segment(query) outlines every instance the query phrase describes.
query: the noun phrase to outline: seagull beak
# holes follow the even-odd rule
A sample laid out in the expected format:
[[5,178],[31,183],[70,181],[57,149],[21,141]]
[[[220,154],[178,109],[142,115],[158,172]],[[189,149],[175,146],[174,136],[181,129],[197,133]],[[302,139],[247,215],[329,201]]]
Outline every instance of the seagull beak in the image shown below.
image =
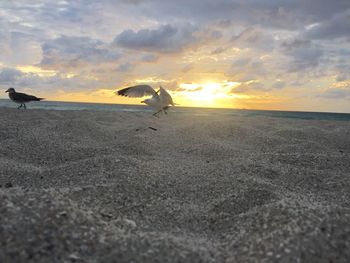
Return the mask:
[[141,100],[141,103],[145,103],[144,99],[142,102]]
[[9,92],[9,89],[5,91],[5,93]]

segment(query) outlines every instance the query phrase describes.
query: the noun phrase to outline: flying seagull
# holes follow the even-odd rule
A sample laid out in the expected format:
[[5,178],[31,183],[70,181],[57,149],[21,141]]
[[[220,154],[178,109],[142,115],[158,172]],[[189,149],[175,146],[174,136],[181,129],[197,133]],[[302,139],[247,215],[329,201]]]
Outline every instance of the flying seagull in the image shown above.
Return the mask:
[[14,88],[9,88],[9,89],[5,91],[9,93],[9,98],[13,101],[21,105],[17,108],[19,109],[22,107],[24,107],[25,110],[26,108],[25,102],[26,103],[33,101],[40,101],[44,99],[42,98],[38,98],[34,96],[25,94],[26,93],[20,93],[16,92]]
[[135,85],[137,86],[133,86],[122,89],[116,92],[116,94],[123,96],[130,97],[143,97],[149,95],[153,96],[142,101],[141,102],[155,109],[157,111],[152,115],[156,117],[158,113],[163,112],[167,114],[166,110],[169,108],[169,105],[175,105],[170,95],[164,88],[160,86],[159,90],[155,91],[151,86],[147,85]]

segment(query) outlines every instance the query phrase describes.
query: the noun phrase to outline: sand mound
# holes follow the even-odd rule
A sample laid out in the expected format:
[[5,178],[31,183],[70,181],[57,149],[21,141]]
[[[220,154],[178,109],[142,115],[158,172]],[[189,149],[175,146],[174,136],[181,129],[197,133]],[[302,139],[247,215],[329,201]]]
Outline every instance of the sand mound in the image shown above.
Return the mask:
[[0,255],[0,262],[62,262],[66,261],[91,262],[156,262],[216,262],[219,258],[216,251],[206,242],[189,238],[172,236],[168,234],[158,233],[145,233],[133,231],[137,226],[134,221],[126,219],[118,219],[108,224],[102,220],[100,216],[90,211],[81,210],[76,204],[71,201],[48,192],[43,192],[39,194],[13,194],[0,191],[0,210],[1,214],[0,223],[0,230],[2,249]]

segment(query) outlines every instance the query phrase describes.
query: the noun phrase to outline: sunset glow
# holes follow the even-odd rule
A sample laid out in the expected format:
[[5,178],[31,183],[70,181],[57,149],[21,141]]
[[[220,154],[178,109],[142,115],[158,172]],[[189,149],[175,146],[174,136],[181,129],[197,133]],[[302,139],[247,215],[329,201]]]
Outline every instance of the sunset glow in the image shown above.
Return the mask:
[[40,77],[51,77],[56,75],[58,73],[54,70],[46,70],[36,66],[28,65],[26,66],[17,66],[16,69],[17,69],[24,73],[29,73],[37,75]]
[[[179,103],[183,104],[187,106],[204,107],[225,107],[219,100],[225,99],[229,100],[234,97],[240,95],[230,94],[233,87],[237,86],[240,83],[221,83],[207,82],[205,83],[184,83],[179,85],[179,90],[174,94],[178,97]],[[231,107],[235,107],[232,104]]]
[[[114,95],[115,90],[139,84],[149,84],[156,90],[160,85],[167,89],[177,103],[184,106],[325,111],[350,112],[350,77],[349,18],[350,2],[335,3],[330,7],[327,1],[318,2],[317,12],[308,4],[290,2],[267,1],[217,0],[214,7],[212,2],[192,0],[174,4],[169,1],[89,1],[85,2],[38,0],[33,4],[29,1],[1,1],[0,6],[1,39],[0,46],[0,89],[5,90],[9,87],[34,93],[39,96],[55,100],[112,103],[140,104],[140,99],[128,99]],[[1,92],[1,98],[7,98]]]

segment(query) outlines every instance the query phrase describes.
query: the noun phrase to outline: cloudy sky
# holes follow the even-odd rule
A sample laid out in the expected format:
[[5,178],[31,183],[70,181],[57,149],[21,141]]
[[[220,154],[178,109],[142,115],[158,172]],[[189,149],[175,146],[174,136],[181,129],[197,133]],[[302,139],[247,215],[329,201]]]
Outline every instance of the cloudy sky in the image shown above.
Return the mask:
[[5,90],[10,86],[51,100],[120,103],[139,103],[140,99],[121,98],[112,93],[117,89],[140,83],[150,84],[155,87],[162,85],[170,91],[177,103],[187,106],[319,111],[350,112],[350,0],[175,0],[83,0],[71,1],[49,0],[0,0],[0,89]]

